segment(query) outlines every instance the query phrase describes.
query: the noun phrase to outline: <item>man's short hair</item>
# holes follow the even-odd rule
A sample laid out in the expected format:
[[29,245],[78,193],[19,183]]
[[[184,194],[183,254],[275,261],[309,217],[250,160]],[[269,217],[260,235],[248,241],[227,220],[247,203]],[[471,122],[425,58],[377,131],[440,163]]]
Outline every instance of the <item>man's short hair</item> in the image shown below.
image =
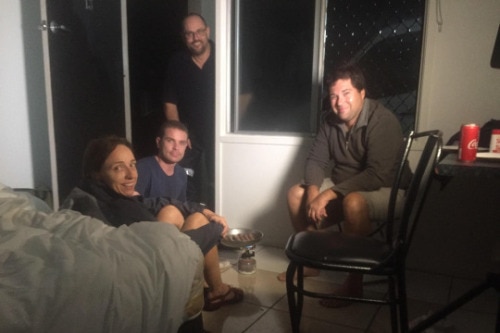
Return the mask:
[[338,80],[341,79],[345,80],[350,79],[353,86],[359,91],[366,89],[366,82],[365,77],[360,67],[353,63],[346,63],[348,64],[343,64],[333,69],[328,75],[326,81],[328,89],[332,85]]
[[185,132],[189,138],[189,132],[187,128],[182,122],[175,120],[170,120],[162,123],[158,132],[157,137],[162,138],[163,138],[164,134],[167,129],[172,128],[178,129]]
[[204,17],[200,14],[194,12],[190,12],[192,13],[189,13],[183,18],[182,23],[182,30],[184,30],[185,21],[190,17],[197,17],[201,19],[205,27],[208,27],[207,22]]

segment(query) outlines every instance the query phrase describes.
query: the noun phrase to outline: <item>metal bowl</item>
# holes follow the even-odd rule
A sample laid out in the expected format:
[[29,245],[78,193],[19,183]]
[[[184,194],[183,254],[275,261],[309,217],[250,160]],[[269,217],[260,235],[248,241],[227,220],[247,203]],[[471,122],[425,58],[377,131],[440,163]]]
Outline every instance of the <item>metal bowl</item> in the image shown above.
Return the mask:
[[234,248],[242,248],[250,246],[255,244],[260,241],[263,237],[263,233],[257,230],[242,228],[233,228],[235,229],[230,229],[228,233],[221,239],[221,244],[227,247]]

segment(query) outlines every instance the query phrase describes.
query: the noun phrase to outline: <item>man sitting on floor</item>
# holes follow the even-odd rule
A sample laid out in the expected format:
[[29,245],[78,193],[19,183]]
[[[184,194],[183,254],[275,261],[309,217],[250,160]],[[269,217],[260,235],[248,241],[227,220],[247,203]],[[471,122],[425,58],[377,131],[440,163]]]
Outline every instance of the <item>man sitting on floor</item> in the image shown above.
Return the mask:
[[[180,121],[167,121],[162,124],[156,139],[158,154],[156,155],[143,158],[137,161],[138,180],[135,188],[144,198],[153,198],[166,197],[177,201],[191,207],[194,203],[186,201],[187,183],[187,175],[185,169],[181,167],[178,163],[184,156],[188,143],[188,130]],[[214,290],[208,286],[204,310],[208,311],[217,309],[222,305],[226,305],[240,302],[243,298],[243,290],[221,283],[219,290]],[[210,221],[218,221],[223,220],[226,226],[224,217],[216,214],[212,211],[205,207],[201,213]],[[172,218],[176,221],[185,221],[189,216],[178,216],[178,218]],[[182,225],[177,226],[182,230]],[[219,272],[218,281],[220,280],[220,272]]]

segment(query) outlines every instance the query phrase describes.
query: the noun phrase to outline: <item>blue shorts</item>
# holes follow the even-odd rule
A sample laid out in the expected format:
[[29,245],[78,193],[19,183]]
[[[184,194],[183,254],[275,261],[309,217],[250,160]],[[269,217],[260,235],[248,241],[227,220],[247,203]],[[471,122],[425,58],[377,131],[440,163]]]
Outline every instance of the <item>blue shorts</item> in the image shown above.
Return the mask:
[[201,250],[204,255],[220,242],[223,227],[221,224],[214,222],[209,222],[209,223],[199,228],[190,230],[182,231],[187,235],[199,246]]

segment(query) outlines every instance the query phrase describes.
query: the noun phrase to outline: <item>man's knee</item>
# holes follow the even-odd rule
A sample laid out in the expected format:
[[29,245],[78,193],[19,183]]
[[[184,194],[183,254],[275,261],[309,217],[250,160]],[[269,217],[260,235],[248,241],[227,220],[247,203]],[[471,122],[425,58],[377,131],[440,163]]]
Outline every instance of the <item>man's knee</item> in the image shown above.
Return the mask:
[[303,186],[301,184],[297,184],[293,186],[288,190],[287,199],[289,204],[300,204],[300,203],[303,199],[304,193],[305,195],[305,190]]
[[352,213],[361,213],[359,212],[367,213],[368,211],[368,206],[366,200],[360,193],[356,192],[351,192],[345,196],[342,203],[344,212],[347,214]]
[[354,192],[345,196],[343,203],[343,207],[345,219],[344,232],[350,234],[363,235],[367,235],[371,232],[371,228],[369,214],[369,209],[368,204],[364,196],[359,193]]
[[191,230],[199,228],[209,223],[208,219],[201,213],[197,212],[188,216],[185,223],[184,224],[183,231],[187,230]]
[[180,229],[183,227],[184,222],[184,218],[182,214],[178,208],[172,205],[167,205],[162,208],[159,212],[157,216],[157,218],[159,221],[175,225],[176,226]]

